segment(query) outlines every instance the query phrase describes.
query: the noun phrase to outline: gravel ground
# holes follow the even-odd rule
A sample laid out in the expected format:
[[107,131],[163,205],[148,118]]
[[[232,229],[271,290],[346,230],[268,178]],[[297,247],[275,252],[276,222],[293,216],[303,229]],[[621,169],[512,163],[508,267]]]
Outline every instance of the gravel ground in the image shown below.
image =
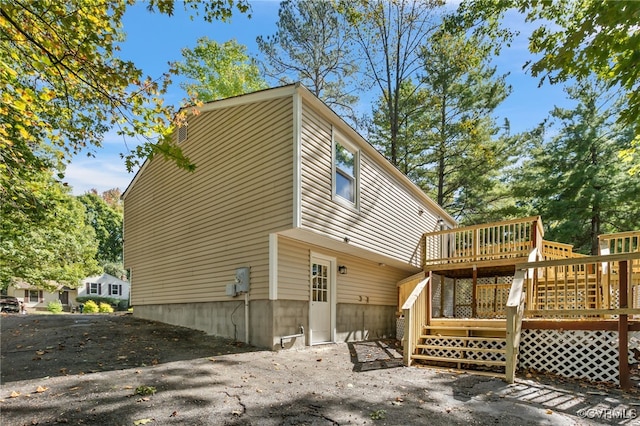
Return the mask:
[[640,425],[638,392],[625,393],[613,388],[542,376],[527,375],[511,385],[492,377],[459,373],[449,370],[418,367],[404,368],[394,342],[382,341],[334,344],[275,352],[264,351],[188,329],[137,319],[130,315],[2,315],[1,320],[1,353],[0,422],[1,426],[59,424],[92,425],[364,425],[582,425],[609,424]]

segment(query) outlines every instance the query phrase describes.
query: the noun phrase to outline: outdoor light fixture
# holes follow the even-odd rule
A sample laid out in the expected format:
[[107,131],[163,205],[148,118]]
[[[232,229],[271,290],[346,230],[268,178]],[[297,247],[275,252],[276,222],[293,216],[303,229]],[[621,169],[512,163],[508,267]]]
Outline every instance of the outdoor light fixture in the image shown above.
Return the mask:
[[444,228],[445,221],[441,218],[439,218],[437,222],[440,229],[441,230],[445,229]]
[[339,265],[341,266],[338,266],[338,272],[343,275],[346,275],[347,273],[347,267],[343,265]]

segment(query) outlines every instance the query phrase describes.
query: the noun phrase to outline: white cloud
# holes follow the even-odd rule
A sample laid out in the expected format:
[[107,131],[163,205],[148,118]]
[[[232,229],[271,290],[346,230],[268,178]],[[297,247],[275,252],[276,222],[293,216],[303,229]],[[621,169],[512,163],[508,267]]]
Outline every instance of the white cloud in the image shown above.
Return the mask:
[[109,154],[105,152],[100,152],[98,157],[94,158],[75,158],[72,163],[67,166],[64,181],[72,187],[74,195],[80,195],[89,191],[94,188],[100,193],[112,188],[120,188],[123,192],[134,177],[134,173],[128,173],[125,166],[124,161],[117,153]]

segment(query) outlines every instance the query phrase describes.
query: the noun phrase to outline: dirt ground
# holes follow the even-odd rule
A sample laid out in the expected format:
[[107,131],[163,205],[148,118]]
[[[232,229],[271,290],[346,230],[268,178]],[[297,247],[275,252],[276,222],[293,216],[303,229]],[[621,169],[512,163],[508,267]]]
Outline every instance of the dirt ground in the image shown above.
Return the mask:
[[189,329],[138,319],[130,315],[5,315],[1,315],[0,378],[0,424],[4,426],[59,424],[90,425],[339,425],[347,424],[366,425],[584,425],[607,424],[640,425],[640,400],[636,391],[622,392],[610,386],[597,385],[527,374],[511,386],[498,378],[458,373],[451,370],[401,366],[401,356],[394,342],[384,341],[334,344],[274,352],[261,350]]

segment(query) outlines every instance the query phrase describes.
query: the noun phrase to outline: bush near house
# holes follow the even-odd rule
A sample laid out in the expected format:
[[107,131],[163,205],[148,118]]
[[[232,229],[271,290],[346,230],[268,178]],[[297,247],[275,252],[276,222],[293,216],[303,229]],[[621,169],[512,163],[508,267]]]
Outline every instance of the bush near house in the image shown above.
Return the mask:
[[87,300],[84,304],[83,314],[84,313],[95,313],[99,312],[99,307],[97,303],[92,300]]
[[63,309],[62,303],[58,300],[56,301],[50,301],[47,306],[47,310],[55,314],[62,313]]
[[114,310],[121,311],[125,311],[128,309],[129,305],[127,300],[118,299],[109,297],[91,296],[83,296],[75,298],[77,303],[85,303],[90,300],[98,304],[105,303],[110,305]]
[[99,304],[99,312],[102,313],[110,313],[114,312],[114,310],[112,306],[109,304],[104,302]]

